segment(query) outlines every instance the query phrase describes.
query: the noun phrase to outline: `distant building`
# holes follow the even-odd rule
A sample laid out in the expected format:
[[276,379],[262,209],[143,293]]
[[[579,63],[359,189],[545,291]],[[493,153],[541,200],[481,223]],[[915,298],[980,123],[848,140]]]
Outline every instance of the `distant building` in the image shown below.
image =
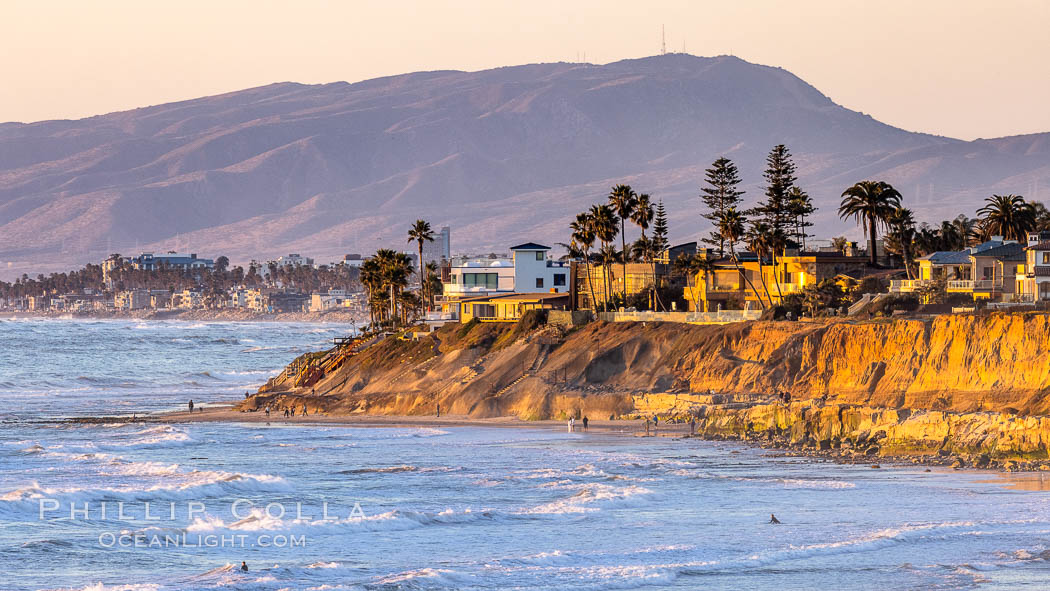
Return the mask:
[[311,267],[314,265],[314,259],[297,254],[289,254],[280,257],[275,261],[278,266],[282,268],[287,266],[298,267],[302,266]]
[[344,307],[344,303],[348,298],[346,290],[332,289],[325,293],[312,293],[308,311],[313,312],[321,312],[333,309]]
[[214,260],[199,258],[196,253],[188,254],[180,254],[172,251],[163,254],[143,253],[128,260],[132,267],[138,270],[145,270],[150,271],[162,269],[177,269],[185,271],[192,270],[212,270],[214,266]]
[[202,293],[197,290],[186,289],[171,295],[171,307],[175,309],[198,309],[203,306]]
[[367,258],[362,257],[362,255],[357,253],[345,254],[343,258],[339,263],[339,264],[351,267],[361,267]]
[[451,260],[450,249],[450,226],[443,226],[439,232],[435,233],[433,242],[424,242],[423,247],[423,258],[424,264],[432,261],[441,264],[442,262]]
[[266,312],[274,313],[302,312],[309,305],[310,295],[293,292],[274,292],[269,294],[268,302]]
[[150,307],[151,301],[149,290],[125,290],[117,293],[114,298],[114,307],[119,310],[136,310]]

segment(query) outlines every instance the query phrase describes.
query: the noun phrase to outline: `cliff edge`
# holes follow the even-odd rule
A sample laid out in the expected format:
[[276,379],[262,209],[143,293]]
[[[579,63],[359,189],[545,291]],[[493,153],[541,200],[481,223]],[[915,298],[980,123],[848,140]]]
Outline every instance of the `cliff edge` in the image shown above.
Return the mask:
[[[901,319],[816,322],[752,322],[714,327],[663,323],[592,323],[576,328],[547,324],[532,315],[518,325],[480,323],[448,325],[413,342],[390,337],[362,351],[309,388],[261,392],[241,404],[244,409],[303,405],[315,412],[419,415],[437,412],[483,417],[514,415],[524,419],[562,418],[576,414],[603,418],[641,415],[702,416],[700,431],[711,435],[745,437],[758,434],[785,436],[824,408],[908,411],[905,419],[915,421],[919,413],[936,413],[944,420],[964,414],[1013,421],[1050,413],[1050,315],[1039,313],[941,316],[925,320]],[[755,421],[756,409],[780,403],[786,410],[785,418]],[[797,443],[836,445],[836,440],[806,432],[788,438]],[[935,447],[924,434],[921,450],[934,451],[944,446],[943,436]],[[1026,453],[1045,453],[1046,445],[1037,437]],[[852,430],[839,426],[833,438],[850,440]],[[787,391],[793,402],[784,406],[774,394]],[[898,452],[909,446],[893,445]],[[719,417],[717,426],[708,418]]]

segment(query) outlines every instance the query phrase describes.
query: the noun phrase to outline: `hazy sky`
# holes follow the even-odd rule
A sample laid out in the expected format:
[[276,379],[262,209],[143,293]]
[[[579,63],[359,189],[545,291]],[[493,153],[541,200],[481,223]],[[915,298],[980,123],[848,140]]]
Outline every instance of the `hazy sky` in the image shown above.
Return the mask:
[[753,62],[785,67],[842,104],[899,127],[968,139],[1050,131],[1050,1],[1038,0],[724,1],[525,1],[413,2],[216,0],[179,2],[2,0],[0,41],[0,122],[80,117],[223,92],[279,81],[314,83],[362,79],[426,69],[477,69],[534,62],[573,61],[585,53],[587,61],[598,63],[659,53],[661,25],[666,25],[667,48],[705,56],[731,53]]

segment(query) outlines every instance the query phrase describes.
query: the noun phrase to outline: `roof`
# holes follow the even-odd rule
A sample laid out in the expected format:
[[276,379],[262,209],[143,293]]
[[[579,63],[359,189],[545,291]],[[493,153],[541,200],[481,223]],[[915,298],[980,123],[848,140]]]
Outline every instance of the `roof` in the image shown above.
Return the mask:
[[993,247],[973,253],[972,256],[978,257],[991,257],[999,259],[1009,260],[1010,258],[1023,253],[1024,247],[1017,243],[1006,243]]
[[510,250],[514,251],[521,250],[529,251],[544,250],[551,250],[550,247],[531,242],[511,247]]
[[927,260],[934,264],[944,265],[955,264],[967,264],[970,262],[969,258],[971,254],[969,250],[963,250],[961,251],[937,251],[920,258],[919,260]]

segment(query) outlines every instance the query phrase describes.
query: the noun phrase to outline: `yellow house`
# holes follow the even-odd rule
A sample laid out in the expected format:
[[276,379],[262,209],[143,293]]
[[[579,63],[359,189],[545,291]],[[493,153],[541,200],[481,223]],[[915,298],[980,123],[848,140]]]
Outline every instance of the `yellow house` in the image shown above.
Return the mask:
[[546,309],[567,310],[570,306],[570,293],[510,293],[464,299],[459,301],[459,322],[466,323],[476,318],[483,322],[517,322],[527,310]]
[[[845,256],[838,252],[802,252],[787,250],[783,256],[777,258],[775,266],[770,258],[760,262],[754,254],[747,252],[739,254],[737,264],[727,258],[711,260],[712,267],[711,271],[701,271],[691,278],[683,293],[692,311],[710,311],[733,308],[756,309],[769,302],[778,304],[789,294],[801,292],[808,286],[814,286],[827,279],[835,279],[844,274],[855,276],[865,274],[867,261],[865,257]],[[701,256],[713,256],[709,248],[701,252]]]

